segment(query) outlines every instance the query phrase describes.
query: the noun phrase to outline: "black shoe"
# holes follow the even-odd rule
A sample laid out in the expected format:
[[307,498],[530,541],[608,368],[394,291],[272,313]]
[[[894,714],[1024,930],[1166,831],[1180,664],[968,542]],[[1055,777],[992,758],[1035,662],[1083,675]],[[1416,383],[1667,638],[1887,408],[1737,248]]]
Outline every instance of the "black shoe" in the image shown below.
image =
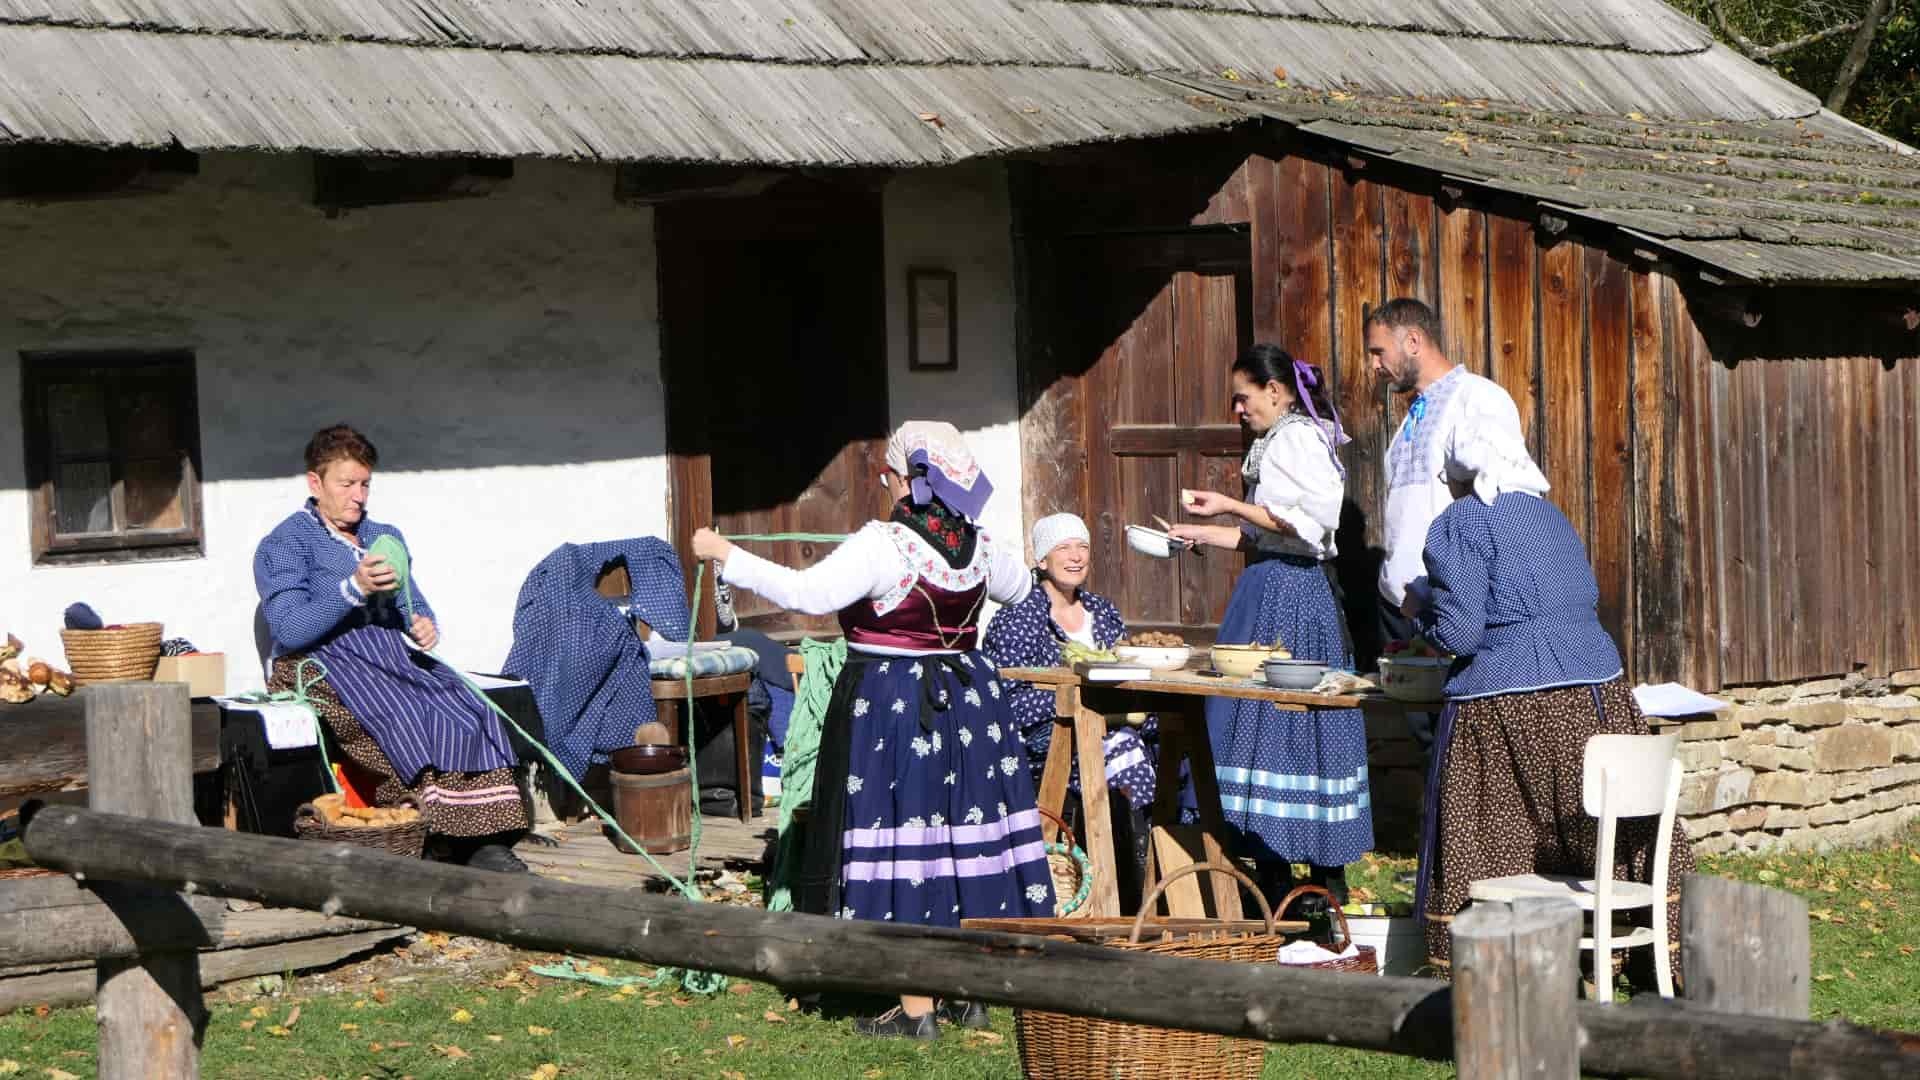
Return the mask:
[[991,1027],[987,1008],[983,1003],[960,1000],[942,1000],[936,1008],[935,1013],[938,1020],[947,1022],[961,1028],[983,1030]]
[[510,848],[497,844],[485,844],[475,849],[466,860],[465,865],[470,868],[505,873],[530,873],[529,867],[512,852]]
[[898,1005],[875,1017],[856,1020],[853,1026],[854,1033],[865,1036],[904,1038],[919,1041],[936,1041],[941,1036],[934,1011],[930,1011],[918,1017],[909,1017]]

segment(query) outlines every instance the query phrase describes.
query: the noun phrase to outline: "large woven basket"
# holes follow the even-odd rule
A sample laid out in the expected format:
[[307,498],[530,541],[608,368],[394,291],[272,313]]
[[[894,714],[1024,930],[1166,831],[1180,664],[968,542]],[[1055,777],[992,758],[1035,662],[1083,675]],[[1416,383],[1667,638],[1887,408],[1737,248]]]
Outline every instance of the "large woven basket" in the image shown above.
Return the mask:
[[[419,858],[423,853],[428,830],[424,814],[410,822],[386,826],[338,826],[329,824],[311,803],[304,803],[296,810],[294,824],[296,836],[301,839],[351,844],[410,858]],[[403,796],[402,805],[420,810],[419,803],[411,796]]]
[[[1030,1080],[1256,1080],[1261,1075],[1266,1046],[1260,1041],[1020,1008],[1014,1015],[1023,1076]],[[1246,963],[1272,963],[1286,938],[1275,929],[1276,918],[1254,884],[1236,869],[1222,862],[1201,862],[1178,869],[1159,882],[1142,902],[1129,939],[1102,942],[1108,947],[1162,955]],[[1141,941],[1147,918],[1169,883],[1199,871],[1226,872],[1242,883],[1260,905],[1265,932],[1189,928],[1181,938],[1165,932],[1158,941]]]
[[93,684],[151,680],[161,651],[162,623],[146,622],[98,630],[61,629],[60,633],[68,663],[77,687]]

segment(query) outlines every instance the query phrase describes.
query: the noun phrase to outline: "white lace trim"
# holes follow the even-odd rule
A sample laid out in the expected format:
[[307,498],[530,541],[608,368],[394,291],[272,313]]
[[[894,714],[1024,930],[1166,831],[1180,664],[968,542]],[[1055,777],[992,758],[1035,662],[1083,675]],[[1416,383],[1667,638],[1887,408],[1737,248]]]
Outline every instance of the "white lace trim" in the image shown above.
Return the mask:
[[882,524],[882,529],[906,564],[900,576],[891,584],[883,595],[871,601],[874,612],[879,615],[889,614],[911,593],[916,582],[925,580],[935,587],[950,592],[963,592],[986,583],[990,573],[990,538],[983,529],[977,537],[971,560],[962,567],[952,568],[930,542],[906,525],[896,522]]

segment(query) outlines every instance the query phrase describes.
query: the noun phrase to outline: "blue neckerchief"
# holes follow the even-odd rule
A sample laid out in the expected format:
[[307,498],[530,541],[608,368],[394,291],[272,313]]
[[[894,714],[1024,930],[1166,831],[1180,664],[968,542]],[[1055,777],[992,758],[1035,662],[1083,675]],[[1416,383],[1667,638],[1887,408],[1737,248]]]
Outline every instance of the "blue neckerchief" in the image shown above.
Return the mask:
[[1408,440],[1412,439],[1419,424],[1426,412],[1428,403],[1426,395],[1422,393],[1414,398],[1409,407],[1409,420],[1403,437]]

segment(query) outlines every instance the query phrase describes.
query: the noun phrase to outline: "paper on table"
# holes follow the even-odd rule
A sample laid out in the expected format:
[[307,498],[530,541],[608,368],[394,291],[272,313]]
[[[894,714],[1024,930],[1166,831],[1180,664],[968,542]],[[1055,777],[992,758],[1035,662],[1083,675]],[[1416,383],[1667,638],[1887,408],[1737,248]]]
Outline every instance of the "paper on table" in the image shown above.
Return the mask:
[[1643,713],[1647,716],[1669,718],[1710,714],[1729,708],[1729,703],[1700,693],[1677,683],[1635,686],[1634,695]]
[[221,697],[220,703],[229,711],[253,711],[260,714],[269,747],[278,750],[299,749],[317,745],[316,716],[306,707],[292,702],[272,703],[247,702]]

